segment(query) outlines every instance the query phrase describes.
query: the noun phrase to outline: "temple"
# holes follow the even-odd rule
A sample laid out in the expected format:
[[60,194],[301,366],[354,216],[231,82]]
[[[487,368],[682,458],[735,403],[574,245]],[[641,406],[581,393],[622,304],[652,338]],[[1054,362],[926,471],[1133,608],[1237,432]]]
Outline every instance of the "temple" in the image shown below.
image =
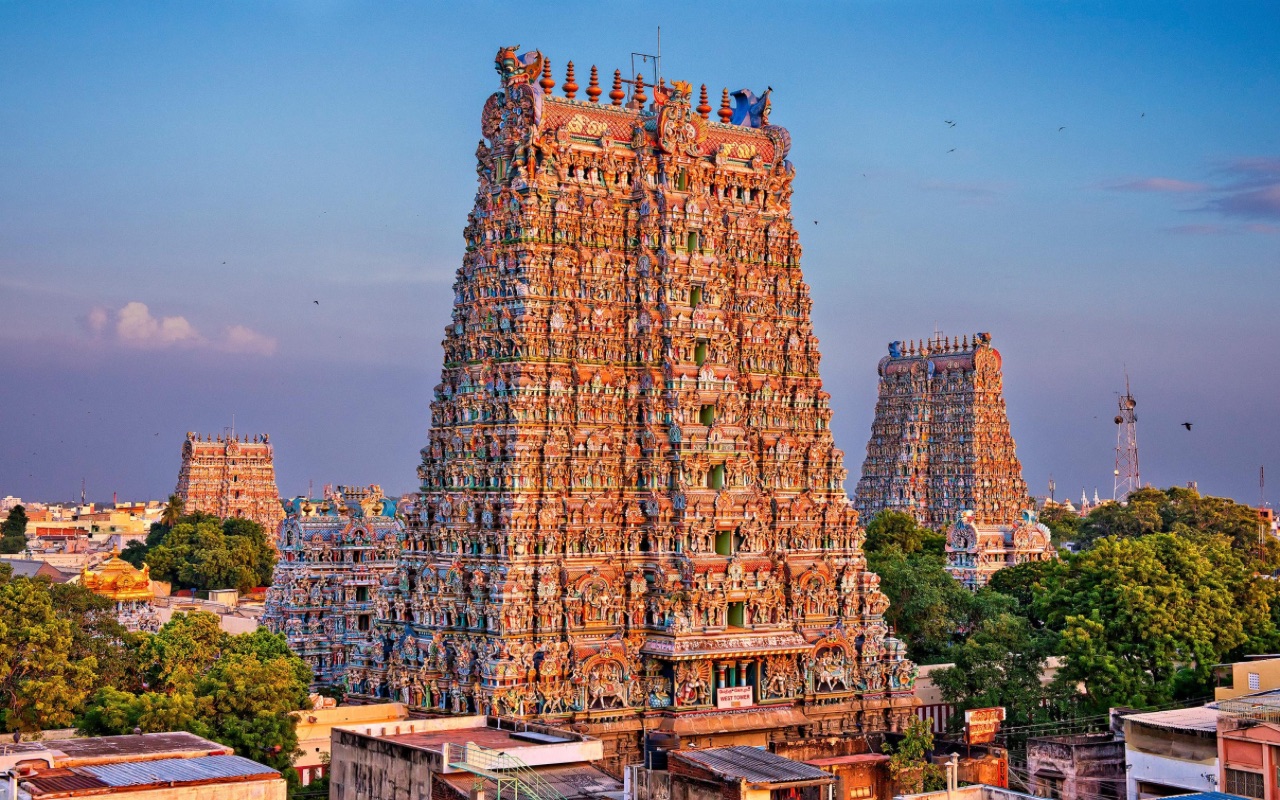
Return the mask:
[[113,553],[112,557],[95,568],[83,568],[78,582],[86,589],[113,602],[116,619],[129,631],[156,632],[159,628],[159,617],[152,603],[154,596],[148,566],[144,564],[140,570],[136,568]]
[[261,623],[273,632],[285,634],[291,650],[312,665],[314,687],[341,685],[352,648],[369,642],[375,617],[391,617],[391,609],[378,607],[378,602],[386,602],[382,582],[393,579],[404,540],[404,527],[396,512],[396,505],[376,486],[326,488],[321,499],[296,498],[284,504],[288,514],[280,526],[276,542],[279,555]]
[[276,530],[284,515],[275,479],[272,446],[267,435],[250,436],[203,436],[189,432],[183,445],[182,458],[176,493],[183,500],[185,513],[204,512],[223,518],[240,517],[251,519],[262,525],[269,538]]
[[882,618],[888,604],[860,549],[864,534],[844,489],[843,455],[833,444],[797,234],[791,218],[790,134],[770,121],[771,95],[724,91],[714,118],[704,85],[697,100],[689,83],[614,79],[606,96],[593,66],[582,98],[571,62],[559,96],[543,54],[503,48],[495,59],[502,86],[484,104],[477,158],[478,192],[464,231],[466,251],[456,279],[452,322],[445,329],[443,370],[431,406],[432,425],[419,469],[420,493],[406,512],[408,541],[369,647],[353,652],[346,677],[351,695],[405,699],[410,706],[460,714],[488,713],[540,719],[602,736],[611,768],[642,761],[642,745],[656,741],[762,745],[804,735],[898,729],[913,714],[915,667]]
[[927,340],[890,343],[889,355],[879,361],[879,392],[867,455],[855,496],[856,509],[867,519],[886,509],[912,514],[921,525],[947,532],[948,570],[970,587],[982,586],[994,570],[1017,563],[1055,557],[1046,528],[1037,523],[1011,433],[1003,396],[1001,356],[991,345],[990,333],[953,338],[937,335]]

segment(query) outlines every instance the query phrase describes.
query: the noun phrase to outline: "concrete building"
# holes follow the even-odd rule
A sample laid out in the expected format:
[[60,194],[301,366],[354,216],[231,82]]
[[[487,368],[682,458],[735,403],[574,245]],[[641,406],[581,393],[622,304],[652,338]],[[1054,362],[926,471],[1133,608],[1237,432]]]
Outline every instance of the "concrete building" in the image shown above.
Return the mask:
[[490,798],[511,798],[516,791],[532,800],[620,797],[623,785],[596,765],[604,757],[602,742],[594,737],[528,722],[489,716],[455,716],[420,720],[339,726],[332,729],[330,787],[330,800],[463,800],[478,797],[477,790]]
[[1280,657],[1241,661],[1231,664],[1231,685],[1219,686],[1215,689],[1215,700],[1220,701],[1232,699],[1259,692],[1280,689]]
[[45,561],[17,558],[7,558],[0,562],[8,564],[12,571],[11,578],[30,578],[45,577],[54,583],[65,583],[72,577]]
[[357,706],[325,707],[302,711],[292,712],[299,720],[296,730],[301,753],[293,763],[304,786],[328,773],[333,729],[340,726],[354,726],[407,721],[409,717],[407,708],[398,702]]
[[1126,793],[1128,800],[1143,800],[1197,792],[1215,791],[1218,787],[1218,754],[1217,731],[1219,711],[1213,704],[1205,706],[1124,716],[1125,762],[1127,769]]
[[116,800],[285,800],[287,783],[281,773],[249,759],[235,755],[231,749],[187,732],[68,739],[50,742],[22,742],[0,746],[0,800],[53,800],[88,797]]
[[1218,783],[1226,792],[1258,800],[1280,800],[1280,787],[1276,786],[1280,765],[1280,693],[1268,693],[1221,702],[1217,728],[1219,762]]
[[1027,744],[1027,761],[1032,791],[1037,795],[1055,800],[1108,800],[1124,796],[1126,790],[1125,768],[1126,760],[1125,743],[1122,735],[1108,731],[1104,732],[1059,736],[1031,737]]
[[1029,794],[1006,788],[980,784],[974,784],[965,786],[959,786],[951,789],[897,796],[893,800],[1043,800],[1037,795]]

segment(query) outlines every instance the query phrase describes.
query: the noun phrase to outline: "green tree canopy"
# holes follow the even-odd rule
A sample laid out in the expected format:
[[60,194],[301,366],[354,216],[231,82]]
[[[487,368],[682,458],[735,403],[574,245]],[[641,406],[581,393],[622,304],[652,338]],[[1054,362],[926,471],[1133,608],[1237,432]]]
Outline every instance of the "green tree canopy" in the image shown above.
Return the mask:
[[911,554],[904,553],[896,544],[887,544],[883,549],[868,554],[868,568],[881,577],[881,588],[890,600],[890,606],[884,617],[908,647],[908,653],[919,663],[937,663],[948,659],[947,652],[952,644],[962,639],[964,632],[973,624],[975,612],[989,602],[1005,604],[1007,599],[982,592],[980,598],[965,588],[946,571],[944,559],[940,555],[922,550]]
[[95,687],[98,664],[94,655],[77,652],[76,632],[70,619],[58,613],[47,580],[19,578],[0,584],[0,694],[4,704],[0,708],[0,726],[9,731],[33,732],[48,727],[64,727],[72,723],[75,714]]
[[1274,643],[1275,629],[1271,617],[1272,583],[1257,576],[1234,551],[1226,537],[1161,533],[1129,538],[1105,538],[1066,564],[1058,580],[1035,598],[1036,611],[1052,629],[1061,633],[1060,653],[1068,658],[1060,676],[1066,681],[1085,685],[1089,703],[1095,711],[1112,705],[1151,706],[1171,701],[1187,681],[1178,672],[1188,668],[1206,686],[1210,667],[1249,642],[1264,648]]
[[221,630],[217,615],[206,612],[176,613],[153,635],[147,638],[140,648],[140,661],[146,676],[147,686],[152,689],[169,692],[192,691],[197,681],[219,658],[230,637]]
[[[274,550],[269,544],[260,525],[249,520],[234,518],[221,522],[207,515],[200,514],[182,518],[171,530],[160,526],[157,541],[143,556],[157,579],[171,581],[178,587],[200,589],[234,588],[243,591],[270,583],[275,561]],[[158,532],[153,525],[153,535]]]
[[907,554],[925,551],[940,555],[944,552],[945,536],[925,527],[921,527],[910,514],[891,510],[884,510],[875,515],[866,527],[866,538],[863,548],[866,553],[879,552],[892,544]]
[[900,740],[895,744],[885,743],[883,750],[890,755],[888,765],[889,773],[897,788],[897,793],[912,794],[928,791],[934,791],[945,787],[945,776],[941,767],[930,762],[928,758],[934,748],[934,736],[925,720],[914,718],[907,725]]
[[23,505],[15,505],[9,512],[3,523],[0,523],[0,553],[7,554],[15,554],[24,551],[27,545],[26,528],[29,520]]
[[1051,535],[1051,542],[1056,546],[1060,546],[1065,542],[1074,541],[1078,538],[1081,518],[1077,512],[1069,510],[1065,505],[1046,504],[1038,516],[1039,522],[1049,528]]

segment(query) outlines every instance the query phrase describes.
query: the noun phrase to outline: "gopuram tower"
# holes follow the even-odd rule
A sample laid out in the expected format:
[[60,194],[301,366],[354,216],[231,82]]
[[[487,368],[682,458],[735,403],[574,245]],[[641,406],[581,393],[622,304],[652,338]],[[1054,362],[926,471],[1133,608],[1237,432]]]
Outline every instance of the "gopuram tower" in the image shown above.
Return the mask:
[[272,446],[267,435],[244,436],[233,434],[202,437],[189,431],[183,444],[180,471],[175,492],[184,502],[184,509],[187,514],[199,511],[225,518],[243,517],[257,521],[264,529],[270,542],[285,514],[275,480]]
[[1046,527],[1038,525],[1012,437],[1003,395],[1001,356],[991,345],[990,333],[954,338],[937,335],[929,340],[890,343],[889,355],[879,361],[879,393],[867,454],[855,496],[856,507],[867,520],[886,508],[912,514],[921,525],[948,532],[948,569],[955,577],[973,588],[986,582],[992,572],[1007,565],[1054,557]]
[[477,158],[478,192],[464,232],[466,244],[429,432],[399,571],[385,586],[391,616],[377,621],[373,645],[354,655],[347,674],[349,692],[452,713],[494,713],[574,725],[604,737],[611,766],[640,762],[644,731],[670,742],[760,744],[822,733],[894,730],[913,714],[915,668],[882,619],[888,603],[860,550],[863,534],[842,486],[847,473],[833,437],[790,205],[793,175],[787,130],[769,123],[770,98],[740,91],[733,109],[726,89],[714,120],[704,86],[696,104],[688,83],[652,86],[615,76],[606,97],[593,66],[583,98],[570,63],[560,97],[542,54],[503,48],[495,59],[502,86],[484,105]]

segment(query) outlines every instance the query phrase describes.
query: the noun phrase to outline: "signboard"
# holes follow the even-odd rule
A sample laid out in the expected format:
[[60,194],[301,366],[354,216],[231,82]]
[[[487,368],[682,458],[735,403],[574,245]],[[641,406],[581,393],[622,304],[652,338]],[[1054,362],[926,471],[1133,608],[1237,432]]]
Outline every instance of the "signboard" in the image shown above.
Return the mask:
[[748,707],[753,705],[753,686],[740,686],[736,687],[719,687],[716,692],[717,708],[723,709]]
[[993,742],[1002,722],[1005,718],[1005,710],[1002,706],[989,708],[973,709],[965,711],[966,738],[967,744],[984,744]]

